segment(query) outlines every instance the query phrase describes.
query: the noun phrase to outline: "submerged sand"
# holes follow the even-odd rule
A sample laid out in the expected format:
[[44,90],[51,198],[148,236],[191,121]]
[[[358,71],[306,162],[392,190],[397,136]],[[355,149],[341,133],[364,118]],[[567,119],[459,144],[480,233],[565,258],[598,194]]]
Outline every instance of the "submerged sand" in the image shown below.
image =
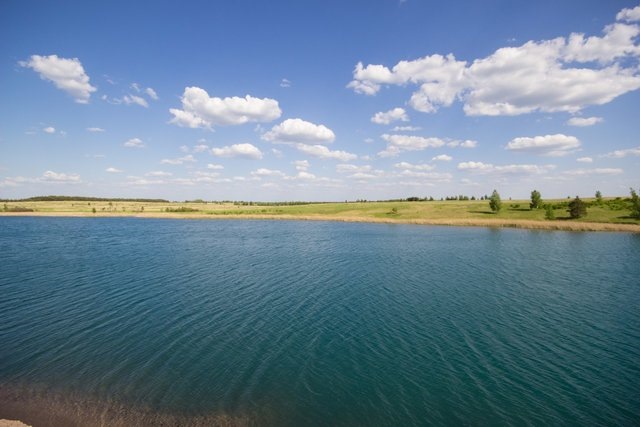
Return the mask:
[[454,219],[413,219],[379,218],[331,215],[307,215],[229,214],[221,215],[197,213],[100,213],[70,212],[2,212],[0,216],[64,217],[125,217],[148,218],[187,219],[242,219],[326,221],[401,224],[476,227],[501,228],[516,228],[538,230],[613,232],[640,233],[640,225],[634,224],[608,223],[562,220],[547,220],[543,221],[510,219],[478,219],[474,218]]

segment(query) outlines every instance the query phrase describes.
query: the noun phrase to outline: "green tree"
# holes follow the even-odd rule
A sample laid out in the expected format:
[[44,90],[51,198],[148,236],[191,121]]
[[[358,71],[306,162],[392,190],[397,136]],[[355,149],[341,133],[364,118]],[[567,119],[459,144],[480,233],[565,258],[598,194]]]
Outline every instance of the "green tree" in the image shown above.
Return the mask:
[[92,213],[94,213],[95,215],[96,211],[96,208],[94,208],[96,207],[92,208]]
[[500,211],[502,207],[502,204],[500,196],[496,189],[494,190],[490,198],[489,199],[489,205],[492,211],[496,212],[496,213]]
[[596,201],[596,202],[598,205],[602,205],[603,203],[602,195],[600,191],[596,191],[595,195]]
[[555,213],[553,207],[554,206],[550,204],[546,204],[548,205],[545,205],[545,219],[550,220],[556,219],[555,218]]
[[531,193],[531,198],[530,209],[538,209],[542,207],[542,202],[541,193],[534,189]]
[[630,189],[631,195],[631,215],[633,218],[640,219],[640,198],[636,192],[633,188]]
[[587,208],[585,203],[577,196],[577,197],[568,204],[569,209],[570,217],[576,219],[574,218],[579,218],[587,215]]

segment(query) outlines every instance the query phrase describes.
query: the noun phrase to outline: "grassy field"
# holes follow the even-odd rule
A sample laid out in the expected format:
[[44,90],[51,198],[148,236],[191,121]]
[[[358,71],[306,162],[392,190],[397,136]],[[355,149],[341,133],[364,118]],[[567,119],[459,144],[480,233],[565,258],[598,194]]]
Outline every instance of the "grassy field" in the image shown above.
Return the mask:
[[356,202],[350,203],[324,203],[297,205],[264,206],[209,202],[114,202],[47,201],[43,202],[8,202],[0,204],[0,215],[27,215],[94,216],[113,216],[211,218],[248,218],[326,220],[455,225],[468,225],[583,230],[602,230],[640,231],[640,220],[630,217],[630,212],[619,200],[605,199],[604,205],[598,205],[588,198],[584,201],[592,203],[585,218],[570,219],[565,205],[568,199],[544,201],[556,205],[554,221],[545,220],[545,211],[541,209],[530,210],[528,200],[503,201],[503,209],[497,214],[492,212],[487,201]]

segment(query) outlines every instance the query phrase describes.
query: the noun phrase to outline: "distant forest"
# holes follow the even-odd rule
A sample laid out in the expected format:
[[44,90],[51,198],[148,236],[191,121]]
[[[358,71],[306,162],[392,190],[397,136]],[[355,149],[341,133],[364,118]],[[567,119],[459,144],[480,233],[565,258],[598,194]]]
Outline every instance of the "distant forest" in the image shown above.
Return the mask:
[[0,202],[33,202],[72,201],[101,202],[145,202],[152,203],[150,202],[171,203],[167,200],[163,199],[128,198],[102,198],[94,197],[72,196],[62,196],[52,195],[50,196],[39,196],[22,199],[0,199]]

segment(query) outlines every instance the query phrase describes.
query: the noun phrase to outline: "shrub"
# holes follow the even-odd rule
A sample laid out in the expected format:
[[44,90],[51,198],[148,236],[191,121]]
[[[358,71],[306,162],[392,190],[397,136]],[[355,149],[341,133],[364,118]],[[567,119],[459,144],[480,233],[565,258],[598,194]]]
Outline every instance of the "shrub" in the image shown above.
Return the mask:
[[587,207],[585,203],[576,195],[576,198],[568,204],[570,217],[574,219],[582,217],[587,215]]
[[496,213],[500,211],[502,207],[502,204],[500,196],[496,189],[494,190],[489,200],[489,205],[492,211],[496,212]]

